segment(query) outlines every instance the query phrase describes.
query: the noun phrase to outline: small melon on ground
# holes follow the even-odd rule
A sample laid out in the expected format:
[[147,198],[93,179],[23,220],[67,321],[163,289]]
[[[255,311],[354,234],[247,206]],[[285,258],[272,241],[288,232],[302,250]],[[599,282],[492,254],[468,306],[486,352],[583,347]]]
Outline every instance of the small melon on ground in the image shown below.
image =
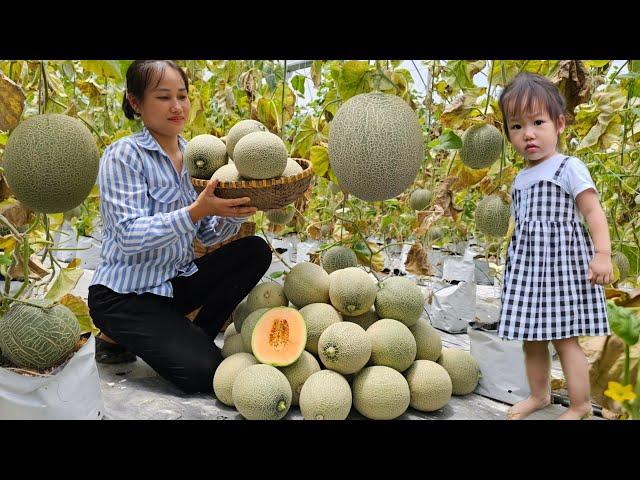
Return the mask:
[[409,328],[415,339],[417,348],[416,357],[417,360],[429,360],[435,362],[440,356],[442,349],[442,339],[434,327],[430,325],[426,319],[421,318],[417,323]]
[[305,420],[345,420],[350,412],[352,404],[352,394],[350,386],[346,379],[341,374],[331,370],[322,370],[312,374],[303,385],[300,393],[299,402],[301,412]]
[[628,276],[630,269],[630,263],[626,255],[623,252],[619,251],[612,256],[612,263],[617,266],[620,274],[618,282],[624,280]]
[[510,208],[509,204],[505,203],[499,195],[490,195],[480,200],[476,206],[475,215],[475,221],[477,229],[486,235],[494,237],[504,237],[508,230],[510,215]]
[[249,293],[247,299],[247,306],[250,311],[254,311],[261,308],[268,308],[288,305],[288,300],[285,295],[281,285],[272,281],[258,283]]
[[321,335],[331,324],[343,321],[342,315],[331,305],[324,303],[314,303],[305,306],[299,310],[305,321],[307,328],[307,341],[305,349],[314,354],[318,355],[318,342]]
[[244,346],[242,337],[240,334],[230,335],[230,336],[224,340],[223,346],[221,350],[221,354],[223,358],[226,358],[237,353],[245,352],[247,351]]
[[424,210],[430,203],[433,198],[433,194],[430,190],[426,189],[416,189],[410,195],[408,203],[410,208],[414,210]]
[[441,355],[437,363],[443,366],[451,378],[453,395],[466,395],[474,391],[478,384],[481,377],[479,366],[474,357],[468,352],[459,349],[447,348],[443,348]]
[[297,361],[290,365],[285,367],[280,367],[280,371],[287,377],[292,389],[292,405],[295,406],[299,405],[300,392],[307,379],[313,374],[321,370],[320,364],[312,354],[304,350]]
[[375,298],[375,308],[377,313],[380,318],[389,318],[397,320],[403,323],[407,326],[415,325],[423,312],[424,304],[424,297],[421,289],[416,283],[406,278],[397,276],[393,276],[386,279],[382,282]]
[[416,360],[404,374],[410,389],[410,406],[418,411],[429,412],[438,410],[446,405],[450,400],[452,393],[452,382],[450,376],[442,366],[435,362],[427,360]]
[[334,246],[323,252],[321,256],[321,266],[330,274],[337,270],[351,267],[355,267],[359,264],[357,257],[354,251],[344,246]]
[[347,322],[338,322],[327,327],[320,337],[318,344],[318,355],[321,361],[327,368],[338,372],[342,374],[348,374],[357,372],[365,366],[369,360],[371,355],[371,342],[364,329],[355,323]]
[[396,320],[383,318],[370,326],[365,332],[371,341],[371,356],[370,361],[373,365],[390,367],[402,372],[411,366],[416,357],[416,342],[413,335],[407,326]]
[[187,144],[183,153],[184,162],[191,176],[198,179],[210,179],[214,172],[221,167],[227,164],[228,158],[225,144],[219,138],[209,134],[203,134],[193,137]]
[[329,295],[331,303],[337,310],[346,315],[353,316],[360,315],[370,310],[376,300],[377,288],[375,283],[365,271],[356,267],[349,267],[332,272],[329,276]]
[[362,369],[356,376],[352,383],[353,405],[358,412],[369,419],[380,420],[390,420],[398,417],[406,411],[410,403],[410,390],[407,381],[403,375],[396,370],[385,366],[373,366]]
[[242,177],[249,179],[268,179],[281,176],[287,165],[287,152],[286,147],[281,138],[276,135],[269,132],[255,132],[242,137],[235,146],[233,159],[236,167]]
[[275,307],[270,309],[261,316],[252,332],[251,345],[251,350],[259,362],[275,366],[287,366],[296,362],[304,350],[307,340],[306,325],[304,319],[298,310],[288,307]]
[[464,133],[462,137],[462,147],[460,151],[460,157],[463,164],[473,169],[481,169],[490,167],[501,155],[503,146],[503,137],[500,131],[494,126],[486,123],[470,126]]
[[312,303],[329,303],[329,275],[321,266],[308,262],[297,263],[285,276],[284,285],[284,293],[291,303],[300,308]]
[[270,308],[262,308],[248,314],[243,323],[241,329],[240,334],[242,337],[243,347],[246,352],[253,353],[251,347],[252,337],[253,331],[258,322],[263,314],[267,312]]
[[243,323],[246,318],[251,312],[247,305],[247,299],[245,299],[239,303],[234,310],[232,315],[235,328],[238,333],[241,333],[241,328]]
[[301,173],[304,171],[300,164],[293,159],[288,158],[286,167],[281,176],[284,177],[288,177],[296,175]]
[[344,320],[359,324],[363,329],[367,330],[371,325],[379,320],[379,318],[374,308],[372,308],[364,313],[360,315],[354,316],[346,316]]
[[259,363],[252,354],[242,352],[234,354],[224,359],[216,369],[213,380],[213,385],[214,393],[217,399],[226,405],[233,406],[232,390],[233,384],[238,374],[243,370],[248,367]]
[[285,208],[269,210],[265,211],[265,215],[268,220],[272,223],[278,225],[285,225],[289,223],[293,218],[295,214],[295,209],[291,206]]
[[228,164],[220,167],[213,173],[213,178],[217,179],[221,182],[237,182],[243,180],[240,174],[234,164]]
[[284,417],[291,407],[292,391],[289,382],[283,373],[271,365],[259,364],[249,366],[238,373],[232,387],[232,398],[234,406],[242,416],[249,420],[278,420]]
[[249,120],[242,120],[233,125],[226,136],[225,141],[228,155],[233,158],[234,149],[238,141],[244,136],[250,133],[257,132],[266,132],[268,131],[267,127],[260,122],[255,120],[247,119]]

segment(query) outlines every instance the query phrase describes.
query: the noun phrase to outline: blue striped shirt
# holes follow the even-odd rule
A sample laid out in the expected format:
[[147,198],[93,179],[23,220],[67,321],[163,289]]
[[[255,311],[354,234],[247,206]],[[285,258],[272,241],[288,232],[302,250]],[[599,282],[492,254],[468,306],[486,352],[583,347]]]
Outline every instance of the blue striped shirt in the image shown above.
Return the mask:
[[[94,274],[91,285],[100,284],[120,293],[140,293],[148,292],[169,297],[173,297],[173,289],[169,280],[177,276],[189,276],[197,272],[193,242],[196,237],[206,246],[221,242],[236,234],[241,224],[249,217],[225,217],[209,216],[193,223],[186,208],[197,199],[197,194],[190,180],[186,166],[178,173],[169,157],[146,128],[141,131],[121,139],[106,147],[100,162],[98,181],[100,193],[100,211],[103,222],[101,261]],[[188,142],[179,136],[179,146],[182,152]]]

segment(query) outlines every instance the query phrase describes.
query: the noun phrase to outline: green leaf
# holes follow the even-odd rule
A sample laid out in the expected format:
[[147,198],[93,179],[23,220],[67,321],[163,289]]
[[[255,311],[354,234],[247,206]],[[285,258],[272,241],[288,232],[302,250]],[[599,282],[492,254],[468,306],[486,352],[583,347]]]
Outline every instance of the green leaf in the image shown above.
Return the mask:
[[0,130],[7,131],[13,130],[18,124],[25,105],[25,95],[21,87],[0,72]]
[[294,89],[304,96],[305,92],[305,77],[301,75],[298,74],[291,78],[291,83]]
[[483,60],[474,61],[460,60],[453,60],[446,63],[446,68],[443,74],[443,80],[456,89],[464,89],[473,88],[477,86],[473,83],[473,76],[484,68],[487,62]]
[[96,336],[100,331],[94,324],[90,315],[88,307],[85,301],[80,297],[68,294],[61,298],[59,303],[66,306],[68,308],[73,312],[77,319],[80,327],[80,333],[83,334],[89,332]]
[[371,66],[365,61],[347,61],[342,66],[338,77],[336,81],[339,96],[342,100],[346,100],[360,93],[365,93],[370,91],[369,81]]
[[640,337],[640,318],[629,309],[615,305],[613,302],[609,301],[608,305],[609,323],[613,332],[623,340],[627,345],[632,346],[636,344]]
[[316,175],[321,176],[325,176],[328,170],[330,165],[328,151],[327,147],[323,146],[317,146],[313,145],[310,150],[310,156],[309,158],[312,164],[313,169]]
[[[621,127],[621,120],[619,112],[624,106],[626,102],[626,92],[615,85],[608,85],[604,90],[594,93],[591,99],[592,105],[586,106],[584,110],[593,109],[589,118],[593,118],[593,111],[598,111],[597,122],[588,132],[577,147],[577,153],[589,148],[601,147],[605,150],[615,142],[619,140]],[[577,107],[578,113],[576,119],[581,112],[582,107]]]
[[270,276],[271,279],[277,279],[281,277],[285,274],[285,271],[277,271],[271,273]]
[[279,125],[278,114],[274,101],[269,99],[265,97],[258,98],[257,106],[257,110],[258,120],[264,124],[268,128],[272,131],[277,130],[277,126]]
[[612,61],[610,60],[586,60],[582,62],[585,66],[585,67],[590,68],[594,67],[597,68],[601,68],[606,66]]
[[319,60],[313,60],[311,68],[311,75],[313,83],[316,88],[320,85],[322,78],[322,67],[325,61]]
[[83,69],[96,74],[96,75],[111,78],[119,81],[123,79],[121,65],[117,60],[100,60],[96,61],[90,60],[84,60],[79,62]]
[[436,149],[460,149],[462,146],[462,139],[451,130],[447,129],[439,138],[429,143],[429,147]]
[[53,301],[57,301],[72,291],[83,274],[85,270],[75,267],[80,263],[77,258],[66,267],[62,269],[51,287],[44,298],[49,299]]
[[291,156],[299,158],[307,158],[312,146],[314,145],[318,136],[318,132],[314,126],[312,117],[308,114],[299,126],[291,147]]

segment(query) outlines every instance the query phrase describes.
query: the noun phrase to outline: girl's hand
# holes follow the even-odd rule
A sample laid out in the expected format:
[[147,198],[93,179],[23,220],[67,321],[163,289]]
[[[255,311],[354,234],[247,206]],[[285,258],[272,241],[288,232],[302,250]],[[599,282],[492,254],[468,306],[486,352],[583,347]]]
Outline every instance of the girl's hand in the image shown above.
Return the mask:
[[189,206],[189,211],[192,221],[196,222],[205,216],[236,217],[249,216],[256,213],[257,208],[249,206],[250,201],[250,197],[244,197],[233,199],[223,199],[215,196],[214,191],[218,183],[217,179],[211,178],[194,203]]
[[613,268],[610,255],[605,253],[600,253],[596,252],[589,265],[588,278],[590,281],[591,285],[600,284],[602,285],[611,283],[613,276]]

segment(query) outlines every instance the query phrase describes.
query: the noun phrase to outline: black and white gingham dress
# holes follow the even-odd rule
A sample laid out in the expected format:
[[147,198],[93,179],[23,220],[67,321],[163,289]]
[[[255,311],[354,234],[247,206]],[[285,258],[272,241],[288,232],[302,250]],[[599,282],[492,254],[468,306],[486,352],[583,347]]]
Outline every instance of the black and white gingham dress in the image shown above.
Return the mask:
[[588,278],[588,266],[593,256],[593,244],[585,226],[581,223],[578,209],[572,196],[559,184],[558,179],[569,157],[561,162],[552,180],[541,180],[521,189],[512,189],[513,210],[515,217],[515,230],[510,242],[504,274],[501,311],[497,335],[502,338],[532,341],[559,339],[577,336],[610,335],[604,290],[601,285],[590,285]]

